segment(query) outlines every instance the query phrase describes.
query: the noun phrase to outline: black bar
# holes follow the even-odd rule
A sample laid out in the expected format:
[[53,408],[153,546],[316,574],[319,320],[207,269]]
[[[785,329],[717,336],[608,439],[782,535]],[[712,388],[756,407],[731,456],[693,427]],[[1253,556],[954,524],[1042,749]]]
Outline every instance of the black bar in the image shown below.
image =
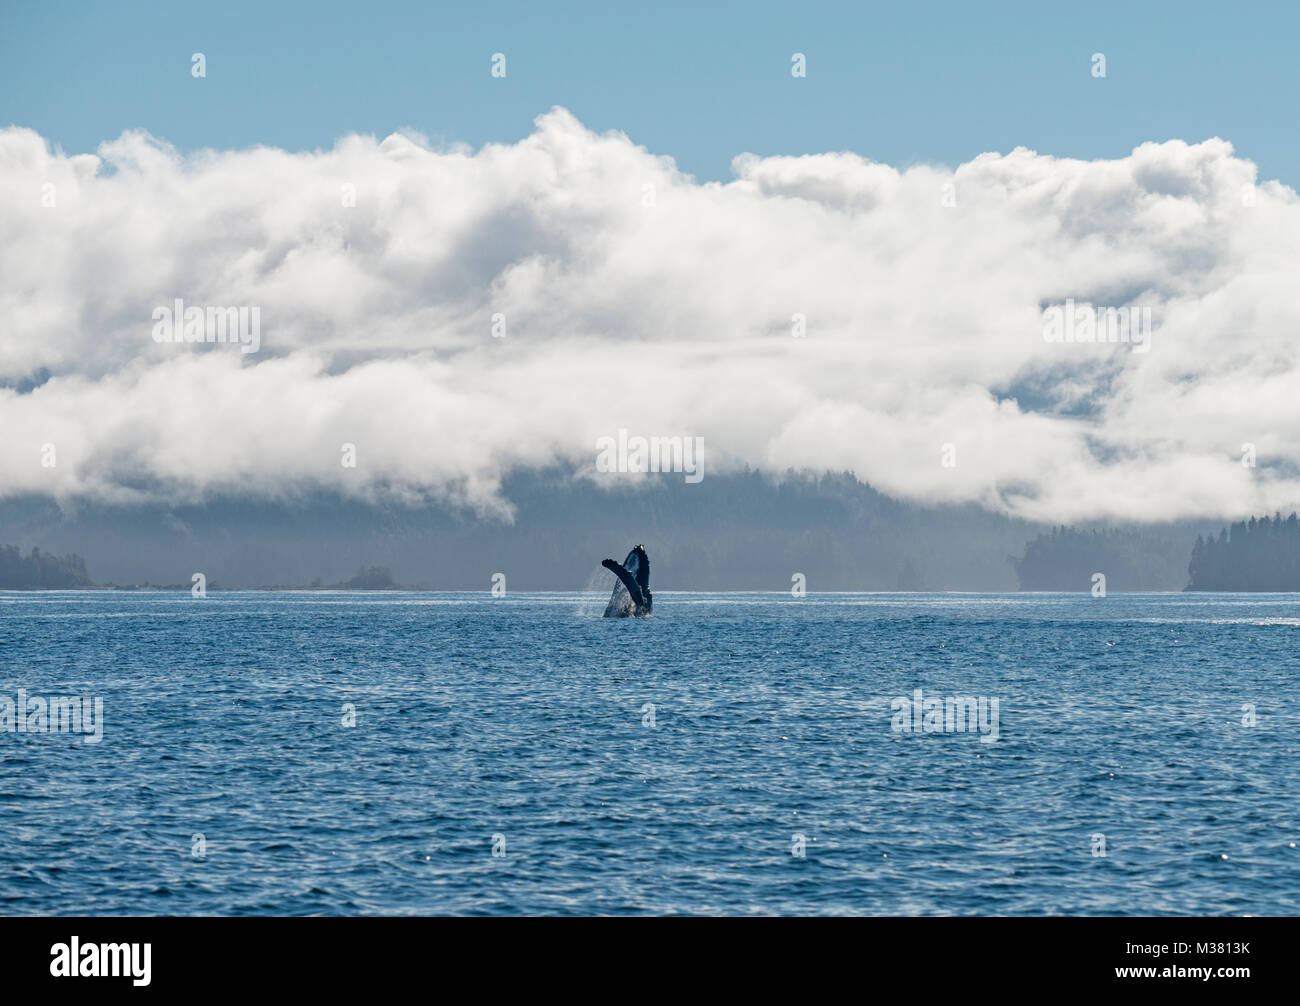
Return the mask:
[[[559,989],[592,988],[598,974],[608,990],[699,990],[700,984],[736,987],[786,976],[811,992],[839,975],[861,990],[901,986],[927,998],[944,990],[974,993],[1164,989],[1183,995],[1194,986],[1225,994],[1281,989],[1294,982],[1297,925],[1294,919],[1036,918],[867,918],[809,923],[729,922],[724,926],[693,920],[462,921],[439,918],[38,918],[0,919],[0,966],[7,995],[25,989],[82,994],[116,986],[125,991],[232,993],[253,990],[340,994],[416,986],[450,991],[449,982],[487,994],[503,981],[560,982]],[[84,957],[88,944],[137,944],[142,965],[144,944],[149,944],[149,985],[135,986],[135,977],[54,977],[50,968],[75,936]],[[1210,969],[1208,978],[1190,969]]]

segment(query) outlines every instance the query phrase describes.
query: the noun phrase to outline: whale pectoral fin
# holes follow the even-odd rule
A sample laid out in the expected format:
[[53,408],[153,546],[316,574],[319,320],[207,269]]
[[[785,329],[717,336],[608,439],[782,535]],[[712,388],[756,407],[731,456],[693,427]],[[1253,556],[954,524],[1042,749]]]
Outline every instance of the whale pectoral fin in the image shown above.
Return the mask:
[[628,592],[633,602],[638,608],[644,604],[644,599],[640,585],[630,572],[614,560],[610,559],[604,559],[601,565],[615,574]]

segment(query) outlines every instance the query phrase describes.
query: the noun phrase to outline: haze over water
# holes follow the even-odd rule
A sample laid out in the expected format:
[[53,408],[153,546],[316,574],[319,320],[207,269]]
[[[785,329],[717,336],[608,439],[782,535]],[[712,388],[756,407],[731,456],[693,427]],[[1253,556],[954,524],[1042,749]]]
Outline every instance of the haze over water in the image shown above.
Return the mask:
[[[49,733],[0,733],[0,914],[810,913],[827,914],[1295,914],[1300,911],[1300,776],[1294,753],[1300,718],[1300,595],[1076,594],[656,594],[652,619],[601,620],[606,592],[595,594],[211,592],[0,593],[0,694],[103,696],[103,741]],[[998,699],[998,735],[896,732],[890,703],[921,688],[926,696]]]

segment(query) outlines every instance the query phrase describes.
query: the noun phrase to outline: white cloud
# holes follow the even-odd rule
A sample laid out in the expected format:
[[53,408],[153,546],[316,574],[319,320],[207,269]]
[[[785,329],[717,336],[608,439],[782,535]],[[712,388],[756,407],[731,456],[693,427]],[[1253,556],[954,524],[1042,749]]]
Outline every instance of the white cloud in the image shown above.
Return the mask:
[[[595,135],[558,108],[517,144],[432,150],[416,136],[346,137],[331,151],[297,154],[267,148],[182,155],[142,133],[127,133],[90,155],[63,156],[30,129],[0,129],[0,383],[0,492],[132,500],[147,496],[192,499],[219,489],[279,498],[317,487],[451,499],[500,511],[499,479],[514,466],[594,465],[596,438],[617,432],[705,437],[709,467],[849,469],[884,492],[929,501],[973,500],[1042,520],[1234,515],[1300,503],[1300,209],[1295,192],[1273,181],[1253,189],[1256,169],[1225,142],[1143,144],[1124,160],[1083,162],[1024,151],[983,155],[953,171],[926,166],[897,170],[848,153],[736,159],[734,182],[699,184],[618,133]],[[1156,324],[1152,349],[1044,342],[1041,306],[1065,301],[1151,306]],[[155,344],[151,312],[179,297],[192,305],[260,306],[263,349]],[[342,443],[357,444],[357,469],[339,466]],[[1259,468],[1239,465],[1243,443],[1257,445]],[[506,338],[490,337],[493,313],[506,315]],[[57,467],[41,467],[44,443],[57,445]],[[956,445],[957,467],[940,465],[943,443]],[[793,314],[807,315],[807,337],[791,336]],[[342,186],[355,185],[356,207],[343,206]]]

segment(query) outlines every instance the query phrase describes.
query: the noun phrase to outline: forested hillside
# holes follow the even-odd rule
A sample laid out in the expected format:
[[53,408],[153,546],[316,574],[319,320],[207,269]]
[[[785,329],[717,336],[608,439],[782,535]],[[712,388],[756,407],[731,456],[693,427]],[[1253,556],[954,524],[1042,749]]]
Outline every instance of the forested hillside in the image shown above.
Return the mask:
[[1300,591],[1300,520],[1294,512],[1284,520],[1279,512],[1272,518],[1265,516],[1235,523],[1221,530],[1218,536],[1198,537],[1193,546],[1189,568],[1190,579],[1189,590],[1244,591]]
[[70,554],[60,557],[34,548],[25,557],[17,546],[0,546],[0,589],[59,589],[89,586],[91,582],[85,567],[85,561],[81,556]]
[[1022,555],[1009,557],[1022,590],[1059,591],[1085,591],[1091,589],[1093,574],[1105,574],[1107,591],[1178,590],[1186,585],[1185,564],[1191,532],[1166,529],[1085,529],[1058,527],[1034,538],[1026,544]]

